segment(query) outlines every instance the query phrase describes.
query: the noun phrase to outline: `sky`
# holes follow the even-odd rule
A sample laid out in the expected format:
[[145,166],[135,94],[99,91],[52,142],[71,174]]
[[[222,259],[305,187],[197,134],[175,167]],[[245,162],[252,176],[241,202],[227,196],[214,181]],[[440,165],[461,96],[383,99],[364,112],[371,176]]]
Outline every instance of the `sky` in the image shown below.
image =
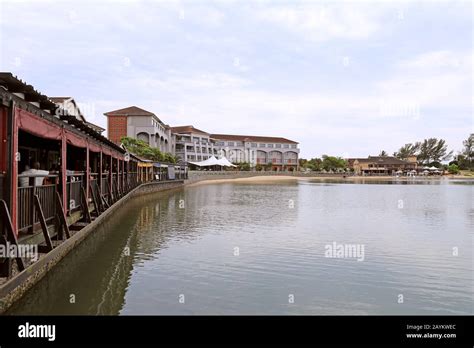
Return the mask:
[[105,112],[133,105],[154,112],[163,122],[172,126],[191,125],[211,133],[280,136],[299,142],[302,158],[319,157],[324,154],[346,157],[363,157],[377,154],[382,150],[392,153],[403,145],[432,137],[446,139],[450,150],[460,151],[464,140],[473,132],[473,6],[471,1],[256,1],[131,1],[94,1],[0,0],[0,71],[11,72],[47,96],[73,96],[90,123],[106,126]]

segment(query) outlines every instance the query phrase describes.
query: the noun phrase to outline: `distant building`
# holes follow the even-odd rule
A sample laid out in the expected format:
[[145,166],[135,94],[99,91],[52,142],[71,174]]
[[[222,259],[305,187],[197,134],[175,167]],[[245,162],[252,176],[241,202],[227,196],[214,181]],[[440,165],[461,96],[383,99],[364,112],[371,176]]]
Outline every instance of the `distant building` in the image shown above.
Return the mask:
[[105,129],[99,126],[87,121],[81,111],[78,105],[72,97],[50,97],[49,99],[53,102],[58,106],[57,112],[67,114],[71,116],[75,116],[78,120],[84,123],[101,135]]
[[108,119],[108,138],[115,143],[120,144],[121,137],[128,136],[142,140],[151,146],[157,148],[163,152],[175,153],[175,145],[174,138],[171,132],[170,127],[163,122],[153,113],[134,106],[125,108],[108,112],[104,114]]
[[215,139],[218,152],[229,159],[229,161],[236,163],[239,162],[249,162],[252,166],[261,165],[263,166],[271,164],[273,170],[296,170],[298,167],[298,161],[299,151],[297,142],[285,138],[277,137],[253,136],[244,135],[211,134],[211,138]]
[[215,144],[215,140],[211,138],[209,133],[196,128],[191,125],[186,126],[181,126],[171,127],[171,131],[175,138],[176,144],[175,151],[175,155],[185,162],[192,161],[202,161],[207,159],[213,155],[217,157],[218,153]]
[[349,168],[353,169],[355,174],[360,175],[392,175],[399,171],[406,172],[417,169],[417,161],[416,156],[410,156],[407,160],[403,160],[390,156],[370,156],[367,158],[357,158],[347,159]]
[[252,167],[259,165],[266,166],[270,165],[273,170],[298,170],[298,163],[299,151],[297,142],[281,137],[252,136],[246,135],[212,134],[189,125],[170,127],[164,123],[153,113],[135,106],[108,112],[104,114],[108,119],[108,138],[115,143],[119,144],[122,137],[127,136],[143,140],[151,146],[159,148],[162,152],[169,152],[185,162],[193,161],[197,162],[205,160],[212,156],[220,157],[224,156],[230,161],[235,163],[244,162],[250,163]]

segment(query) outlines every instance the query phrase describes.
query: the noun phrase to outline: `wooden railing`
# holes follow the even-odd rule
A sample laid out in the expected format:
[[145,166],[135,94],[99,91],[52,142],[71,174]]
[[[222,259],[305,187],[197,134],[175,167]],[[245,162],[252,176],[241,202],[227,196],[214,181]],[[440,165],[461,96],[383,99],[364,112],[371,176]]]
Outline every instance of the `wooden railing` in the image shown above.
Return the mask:
[[71,212],[81,209],[82,207],[81,191],[84,186],[84,181],[85,173],[72,173],[67,175],[67,179],[66,188],[68,209],[70,213]]
[[5,175],[0,173],[0,199],[4,199],[4,185]]
[[[18,178],[28,178],[32,185],[18,188],[18,202],[17,206],[18,212],[18,227],[19,231],[27,230],[28,229],[32,230],[34,225],[39,222],[39,219],[34,206],[34,195],[37,195],[43,208],[43,211],[46,221],[54,220],[56,209],[55,200],[55,196],[57,189],[56,179],[58,175],[38,175],[20,174]],[[37,177],[46,177],[54,184],[51,184],[36,186]]]
[[[44,214],[45,219],[49,224],[57,215],[56,196],[58,191],[60,194],[59,175],[54,175],[19,174],[19,180],[24,185],[25,177],[28,181],[28,186],[23,186],[19,185],[17,195],[18,199],[17,201],[18,231],[33,231],[33,229],[40,221],[35,207],[34,196],[37,195]],[[92,190],[96,196],[97,204],[101,205],[100,199],[103,198],[109,206],[122,196],[140,184],[137,172],[123,172],[124,178],[122,182],[122,175],[118,176],[114,172],[112,176],[112,189],[110,189],[109,182],[109,174],[104,172],[99,186],[98,173],[90,173],[88,191],[85,186],[85,172],[67,174],[66,185],[67,203],[66,207],[69,214],[76,211],[84,210],[84,200],[82,190],[85,192],[89,191],[89,203],[93,198]],[[175,180],[183,180],[187,178],[187,172],[176,170],[175,175]],[[161,181],[168,180],[166,172],[160,172],[158,180]],[[46,178],[43,182],[48,184],[40,185],[36,185],[39,177]],[[2,187],[4,176],[0,176],[0,188]]]

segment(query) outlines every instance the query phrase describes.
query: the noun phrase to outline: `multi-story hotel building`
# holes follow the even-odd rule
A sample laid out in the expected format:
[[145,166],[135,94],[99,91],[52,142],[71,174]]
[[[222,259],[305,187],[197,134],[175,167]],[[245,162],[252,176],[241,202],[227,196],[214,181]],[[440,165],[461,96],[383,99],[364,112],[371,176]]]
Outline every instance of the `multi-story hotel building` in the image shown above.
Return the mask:
[[153,147],[159,148],[163,152],[175,153],[175,142],[170,127],[163,122],[153,113],[134,106],[108,112],[104,114],[108,119],[108,138],[115,143],[120,144],[121,137],[126,136],[133,137],[144,141]]
[[286,170],[284,169],[294,170],[298,168],[298,158],[299,154],[298,143],[294,141],[285,138],[277,137],[251,136],[242,135],[212,134],[211,138],[216,139],[217,144],[220,154],[226,157],[232,162],[249,162],[252,166],[261,165],[263,166],[271,164],[273,170]]
[[260,165],[267,167],[271,166],[272,170],[294,170],[298,168],[299,151],[297,142],[281,137],[252,136],[246,135],[212,134],[196,128],[192,125],[171,127],[165,124],[153,113],[134,106],[105,113],[108,119],[108,136],[110,140],[118,144],[123,136],[134,137],[144,141],[153,147],[158,147],[161,151],[170,153],[177,156],[181,160],[185,162],[196,162],[203,161],[214,155],[218,157],[224,156],[230,161],[236,163],[248,162],[253,167]]
[[207,159],[212,156],[217,156],[218,154],[214,139],[211,139],[210,134],[206,132],[189,125],[190,126],[183,126],[171,127],[171,132],[175,137],[176,145],[174,154],[182,160],[187,162],[190,161],[202,161]]

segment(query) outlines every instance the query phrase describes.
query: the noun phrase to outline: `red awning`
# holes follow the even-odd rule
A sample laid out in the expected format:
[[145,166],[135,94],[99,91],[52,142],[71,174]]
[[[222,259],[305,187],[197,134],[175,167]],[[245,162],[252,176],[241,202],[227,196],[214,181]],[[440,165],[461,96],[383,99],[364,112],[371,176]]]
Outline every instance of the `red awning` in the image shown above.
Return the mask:
[[89,142],[89,150],[95,152],[100,152],[102,151],[102,147],[95,144],[96,143]]
[[61,140],[61,135],[62,129],[59,127],[27,111],[23,110],[19,108],[15,108],[16,116],[18,123],[19,128],[29,133],[39,137],[44,138],[56,140]]
[[[57,125],[41,118],[41,117],[19,108],[16,108],[15,110],[19,128],[29,133],[39,137],[55,140],[61,140],[61,137],[63,129]],[[67,142],[72,145],[78,147],[86,148],[88,143],[86,136],[82,137],[68,130],[64,129]],[[107,155],[120,159],[124,158],[123,154],[117,151],[113,150],[107,146],[101,146],[91,143],[89,143],[90,150],[96,152],[102,152]]]
[[79,147],[86,148],[87,146],[87,142],[86,138],[81,137],[67,130],[65,130],[66,138],[68,143],[74,146]]

